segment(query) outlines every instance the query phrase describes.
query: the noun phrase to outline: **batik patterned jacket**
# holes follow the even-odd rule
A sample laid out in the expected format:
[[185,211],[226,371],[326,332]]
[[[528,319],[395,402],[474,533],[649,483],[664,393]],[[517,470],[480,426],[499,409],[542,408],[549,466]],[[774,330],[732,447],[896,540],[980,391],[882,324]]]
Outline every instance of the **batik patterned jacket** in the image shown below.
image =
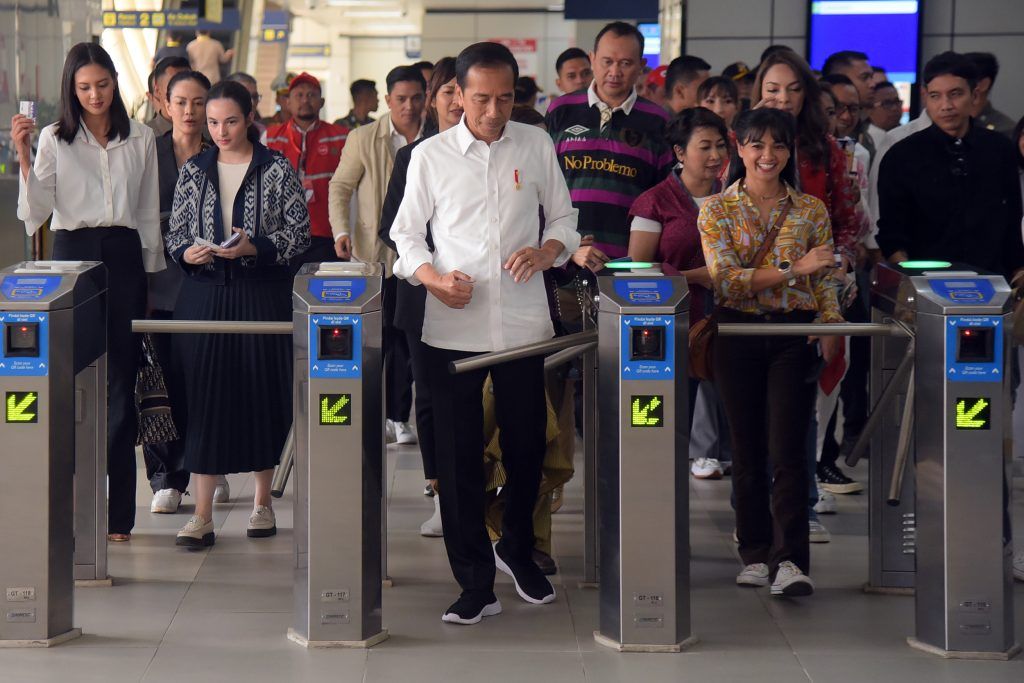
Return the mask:
[[[242,277],[258,277],[262,274],[277,275],[288,259],[305,251],[310,243],[310,221],[303,188],[294,170],[285,158],[258,143],[254,143],[253,157],[233,204],[233,224],[244,229],[258,251],[256,256],[239,258]],[[186,266],[183,260],[184,251],[193,244],[197,236],[218,244],[231,235],[231,226],[224,226],[221,211],[217,165],[218,148],[212,147],[184,163],[177,182],[166,241],[169,254],[194,277],[222,283],[226,277],[226,261],[220,258],[202,267]]]

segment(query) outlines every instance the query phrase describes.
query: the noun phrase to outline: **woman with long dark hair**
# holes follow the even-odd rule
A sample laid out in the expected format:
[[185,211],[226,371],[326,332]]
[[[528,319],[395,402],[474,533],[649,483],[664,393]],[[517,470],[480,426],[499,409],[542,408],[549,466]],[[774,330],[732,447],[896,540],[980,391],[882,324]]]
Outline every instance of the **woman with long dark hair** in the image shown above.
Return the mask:
[[[205,104],[210,85],[205,75],[196,71],[184,71],[173,75],[166,88],[166,110],[170,117],[172,129],[156,139],[159,178],[160,226],[163,235],[167,234],[176,185],[183,163],[210,147],[202,137],[206,127]],[[172,514],[177,511],[189,482],[189,473],[184,467],[184,435],[186,428],[186,415],[180,370],[171,351],[172,335],[153,335],[151,339],[158,360],[163,370],[175,425],[181,438],[167,443],[145,445],[143,449],[149,481],[154,494],[150,507],[152,513]],[[183,277],[183,271],[172,263],[170,267],[149,277],[149,302],[150,316],[155,319],[171,319]],[[165,258],[170,262],[170,255],[165,253]]]
[[[215,146],[184,163],[176,186],[167,241],[168,252],[186,273],[175,309],[176,319],[291,321],[291,275],[287,260],[309,247],[310,228],[303,187],[290,163],[258,142],[251,96],[242,84],[224,80],[208,91],[205,116]],[[206,547],[215,542],[211,508],[219,474],[255,472],[255,500],[246,535],[265,538],[277,532],[270,494],[271,479],[292,420],[292,361],[290,337],[273,336],[200,334],[180,336],[178,358],[183,370],[188,413],[184,460],[187,469],[195,475],[195,513],[177,536],[177,546]]]
[[[731,164],[729,188],[705,201],[698,218],[704,253],[714,292],[717,321],[727,323],[830,323],[843,321],[828,273],[833,264],[833,244],[828,214],[823,201],[795,189],[795,123],[791,115],[771,109],[757,109],[741,114],[735,126],[737,152]],[[814,587],[809,577],[808,490],[805,441],[815,398],[818,359],[813,339],[782,336],[718,337],[713,346],[714,377],[728,417],[733,447],[733,484],[736,500],[736,525],[740,556],[745,566],[735,580],[742,586],[771,586],[772,595],[810,595]],[[839,337],[823,336],[819,341],[821,354],[827,363],[837,354]]]
[[128,541],[135,522],[137,416],[135,405],[135,386],[140,352],[139,337],[131,332],[131,320],[144,317],[146,305],[146,273],[164,270],[165,262],[159,224],[158,171],[153,131],[129,118],[117,84],[117,71],[108,53],[96,43],[79,43],[69,51],[62,71],[59,121],[41,129],[34,166],[31,161],[30,139],[36,122],[19,114],[12,117],[12,138],[20,160],[18,216],[31,236],[52,215],[49,228],[54,231],[53,259],[100,261],[107,267],[107,309],[108,422],[107,426],[108,538],[112,541]]

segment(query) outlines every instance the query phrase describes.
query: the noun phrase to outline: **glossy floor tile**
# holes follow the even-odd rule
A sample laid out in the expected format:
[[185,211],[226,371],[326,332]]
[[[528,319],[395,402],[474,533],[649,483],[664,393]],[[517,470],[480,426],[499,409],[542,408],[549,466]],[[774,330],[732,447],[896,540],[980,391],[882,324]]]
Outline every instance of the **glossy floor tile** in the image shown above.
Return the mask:
[[[861,589],[867,574],[867,495],[838,497],[839,514],[821,518],[834,535],[830,544],[812,546],[812,572],[818,592],[807,600],[774,600],[765,589],[745,589],[733,583],[739,566],[734,543],[729,481],[690,481],[691,620],[698,643],[681,654],[622,654],[607,649],[593,640],[599,621],[598,590],[581,586],[583,542],[581,477],[568,485],[562,510],[554,518],[554,550],[561,572],[551,579],[559,597],[552,605],[534,606],[519,600],[511,580],[499,572],[495,588],[504,612],[470,628],[441,623],[440,615],[459,594],[449,571],[443,540],[420,537],[419,526],[433,511],[433,500],[422,495],[423,481],[416,447],[390,447],[387,472],[388,570],[394,586],[383,589],[384,621],[391,637],[371,650],[305,650],[285,637],[292,623],[293,525],[291,491],[275,503],[279,533],[274,538],[248,539],[244,531],[252,505],[252,476],[231,475],[232,501],[215,507],[216,546],[196,553],[173,547],[174,535],[194,508],[189,496],[176,516],[149,514],[150,493],[142,475],[138,482],[138,525],[130,543],[110,547],[111,588],[77,589],[75,622],[86,634],[80,639],[47,651],[0,650],[0,683],[71,681],[171,683],[314,681],[424,683],[535,681],[546,683],[733,681],[783,682],[944,681],[1024,682],[1024,656],[1009,662],[947,661],[912,650],[904,641],[914,630],[913,598],[866,595]],[[1018,529],[1024,522],[1024,482],[1017,481],[1013,514]],[[1017,634],[1024,632],[1024,584],[1015,584]],[[865,480],[866,464],[853,474]]]

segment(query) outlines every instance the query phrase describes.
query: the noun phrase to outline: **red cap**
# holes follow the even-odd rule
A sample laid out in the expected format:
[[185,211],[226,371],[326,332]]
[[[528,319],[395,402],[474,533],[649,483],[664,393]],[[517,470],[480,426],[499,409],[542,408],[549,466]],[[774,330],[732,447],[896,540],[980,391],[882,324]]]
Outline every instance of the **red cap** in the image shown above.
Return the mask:
[[664,87],[666,80],[666,74],[668,67],[667,65],[661,65],[654,69],[647,75],[646,79],[648,83],[651,83],[659,87]]
[[302,72],[290,81],[288,89],[289,95],[295,87],[301,84],[306,84],[315,87],[318,91],[322,90],[319,80],[307,72]]

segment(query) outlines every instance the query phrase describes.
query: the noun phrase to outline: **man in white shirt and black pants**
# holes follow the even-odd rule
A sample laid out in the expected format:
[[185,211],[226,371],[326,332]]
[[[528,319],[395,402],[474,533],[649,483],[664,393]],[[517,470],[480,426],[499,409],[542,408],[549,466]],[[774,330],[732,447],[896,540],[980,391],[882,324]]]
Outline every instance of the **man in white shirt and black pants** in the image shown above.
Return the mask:
[[[490,368],[504,465],[508,475],[502,540],[492,549],[484,522],[485,499],[482,388],[488,370],[450,375],[448,363],[483,352],[496,351],[551,338],[553,331],[541,272],[566,262],[579,245],[577,218],[549,136],[538,128],[510,122],[518,66],[510,50],[496,43],[479,43],[466,48],[457,58],[456,75],[465,113],[462,123],[420,144],[412,155],[404,199],[390,233],[400,256],[393,269],[398,276],[428,288],[422,340],[427,347],[429,384],[434,400],[442,523],[450,565],[463,593],[441,618],[448,623],[473,624],[502,610],[493,590],[496,566],[512,576],[519,596],[534,605],[552,602],[555,591],[531,558],[534,539],[532,519],[545,449],[546,408],[542,356],[518,360]],[[428,250],[426,223],[430,222],[434,251]],[[541,232],[537,218],[541,207],[547,219]]]

